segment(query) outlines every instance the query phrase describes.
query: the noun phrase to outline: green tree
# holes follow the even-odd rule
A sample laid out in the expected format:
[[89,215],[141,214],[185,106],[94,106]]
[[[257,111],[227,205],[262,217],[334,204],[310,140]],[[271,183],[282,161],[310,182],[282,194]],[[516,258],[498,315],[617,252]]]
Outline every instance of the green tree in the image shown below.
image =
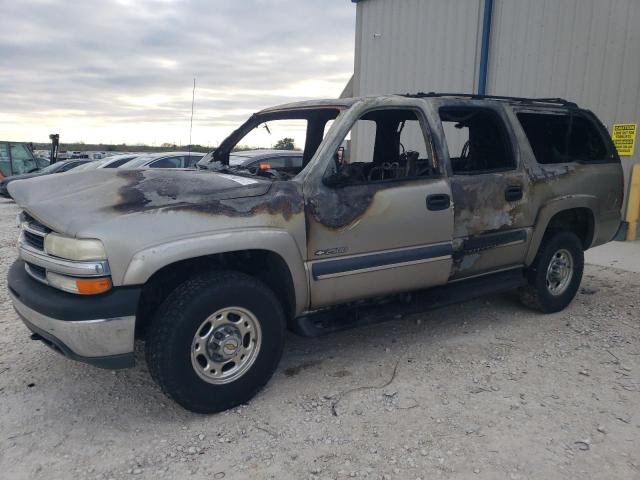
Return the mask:
[[293,150],[295,149],[294,140],[293,138],[285,137],[284,139],[278,140],[274,146],[274,149],[281,150]]

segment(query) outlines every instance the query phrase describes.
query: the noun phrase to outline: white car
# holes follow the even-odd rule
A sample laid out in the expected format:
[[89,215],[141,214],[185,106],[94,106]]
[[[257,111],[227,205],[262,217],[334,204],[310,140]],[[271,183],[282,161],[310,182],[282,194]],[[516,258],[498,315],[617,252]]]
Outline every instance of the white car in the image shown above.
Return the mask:
[[118,168],[131,169],[154,168],[172,168],[176,169],[189,168],[195,168],[195,165],[203,158],[204,154],[197,152],[166,152],[162,153],[157,153],[141,155]]
[[117,168],[122,166],[131,161],[140,155],[134,154],[124,154],[122,155],[117,155],[109,157],[104,159],[92,161],[82,166],[77,168],[76,171],[92,170],[96,169],[109,168]]

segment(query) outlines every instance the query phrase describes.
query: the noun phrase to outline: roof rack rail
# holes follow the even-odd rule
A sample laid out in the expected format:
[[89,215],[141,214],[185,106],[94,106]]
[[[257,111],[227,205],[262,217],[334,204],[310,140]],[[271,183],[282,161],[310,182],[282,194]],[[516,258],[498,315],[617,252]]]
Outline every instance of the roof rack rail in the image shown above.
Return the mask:
[[516,102],[530,104],[539,104],[560,105],[569,108],[578,108],[577,104],[561,98],[532,98],[489,95],[484,95],[464,93],[457,93],[419,92],[414,94],[410,93],[402,94],[402,96],[417,98],[453,97],[459,97],[473,99],[481,99],[497,100],[511,102]]

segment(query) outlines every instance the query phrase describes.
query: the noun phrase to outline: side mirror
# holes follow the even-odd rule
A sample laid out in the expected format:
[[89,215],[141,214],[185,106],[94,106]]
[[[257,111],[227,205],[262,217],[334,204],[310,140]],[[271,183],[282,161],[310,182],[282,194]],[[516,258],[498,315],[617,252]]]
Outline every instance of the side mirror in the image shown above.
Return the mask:
[[340,146],[336,151],[333,156],[334,164],[334,171],[330,174],[324,177],[322,181],[325,186],[334,187],[340,186],[345,184],[346,179],[343,172],[344,163],[345,159],[344,154],[345,152],[344,147]]
[[339,174],[343,171],[346,164],[345,151],[344,147],[340,146],[336,151],[333,156],[334,164],[334,174]]

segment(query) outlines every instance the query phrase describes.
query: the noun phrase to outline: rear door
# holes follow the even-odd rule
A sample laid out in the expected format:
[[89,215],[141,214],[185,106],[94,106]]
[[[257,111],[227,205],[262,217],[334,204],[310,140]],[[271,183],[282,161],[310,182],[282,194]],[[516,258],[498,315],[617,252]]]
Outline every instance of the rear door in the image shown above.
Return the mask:
[[439,114],[444,130],[449,158],[451,184],[454,208],[454,261],[452,278],[462,278],[523,264],[530,237],[532,219],[527,205],[529,192],[526,173],[519,159],[518,150],[504,107],[493,102],[484,102],[477,106],[444,100],[439,110]]

